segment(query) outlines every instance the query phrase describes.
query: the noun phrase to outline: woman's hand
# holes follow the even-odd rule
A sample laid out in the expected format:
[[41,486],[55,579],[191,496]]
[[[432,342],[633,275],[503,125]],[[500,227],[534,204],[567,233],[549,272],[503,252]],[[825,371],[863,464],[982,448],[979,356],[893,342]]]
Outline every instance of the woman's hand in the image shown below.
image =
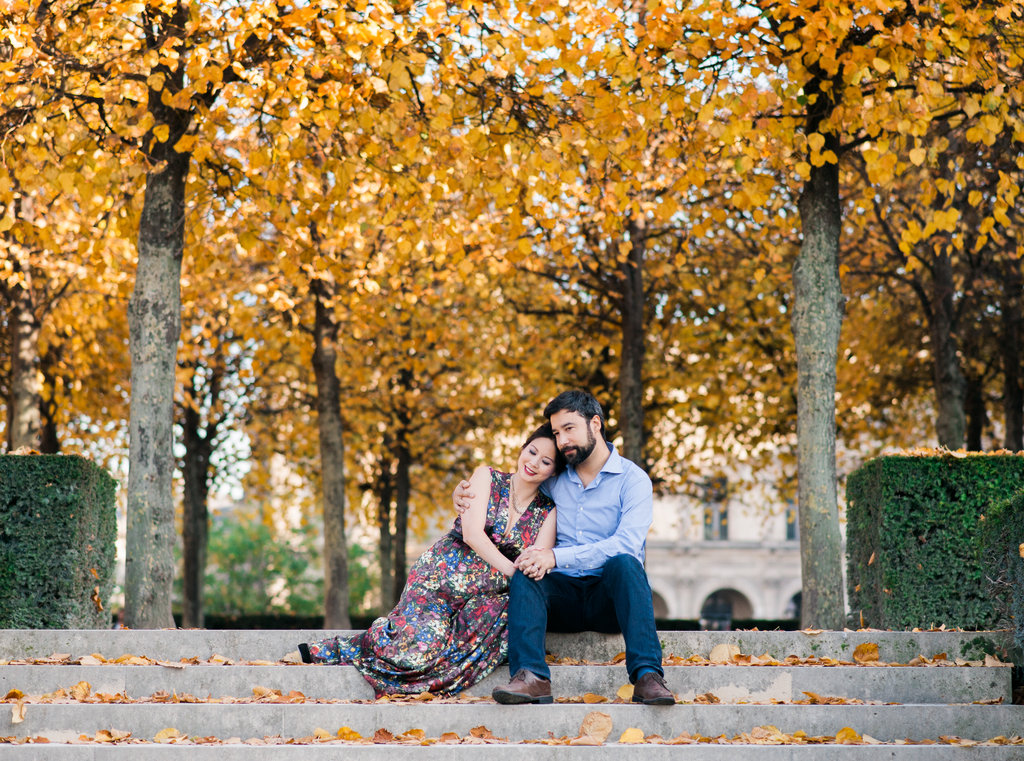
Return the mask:
[[454,508],[461,517],[470,506],[475,495],[472,489],[470,481],[461,480],[453,492],[453,500]]
[[531,546],[523,551],[515,561],[515,567],[531,579],[538,580],[542,579],[547,572],[556,566],[554,552],[550,549]]

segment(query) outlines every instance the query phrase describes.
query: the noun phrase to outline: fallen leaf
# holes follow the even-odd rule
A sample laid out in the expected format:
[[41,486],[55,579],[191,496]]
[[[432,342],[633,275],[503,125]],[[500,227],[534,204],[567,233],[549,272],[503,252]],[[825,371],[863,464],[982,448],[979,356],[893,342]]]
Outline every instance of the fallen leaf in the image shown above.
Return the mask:
[[300,664],[304,663],[298,650],[296,650],[286,654],[280,661],[287,664]]
[[24,697],[24,694],[18,689],[11,689],[6,695],[4,699],[5,701],[10,700],[18,700]]
[[111,730],[99,730],[94,737],[92,741],[107,743],[112,742],[116,742],[120,740],[126,739],[131,736],[131,732],[113,729]]
[[86,655],[79,659],[79,665],[88,666],[102,665],[107,662],[102,656],[95,654],[91,655]]
[[872,553],[868,561],[867,565],[870,566],[875,562],[876,556],[875,552],[872,552]]
[[859,664],[865,664],[879,661],[878,644],[869,642],[858,645],[855,649],[853,655],[854,660]]
[[382,744],[394,741],[394,735],[386,729],[382,728],[376,730],[373,736],[373,742],[376,744]]
[[581,725],[579,734],[576,739],[580,740],[584,738],[589,738],[597,743],[570,741],[570,744],[603,744],[611,732],[613,724],[611,716],[605,713],[597,711],[592,711],[586,715]]
[[154,738],[154,742],[161,743],[169,743],[184,736],[176,728],[165,728],[156,734]]
[[623,650],[614,656],[612,660],[612,664],[617,664],[625,661],[626,657],[626,654]]
[[71,697],[80,702],[85,700],[91,695],[91,686],[88,682],[82,681],[73,686],[71,689]]
[[437,739],[441,743],[458,743],[461,738],[457,733],[453,732],[445,732]]
[[584,694],[583,699],[583,703],[588,704],[595,704],[608,702],[608,698],[603,696],[588,692]]
[[719,704],[720,700],[717,696],[710,692],[709,692],[695,696],[693,703],[706,705],[715,704]]
[[863,740],[862,736],[853,729],[849,727],[843,727],[836,735],[836,742],[840,744],[860,744]]
[[470,731],[470,736],[474,738],[488,740],[499,740],[486,726],[481,725],[473,728]]
[[720,663],[718,664],[728,663],[740,654],[740,648],[734,644],[728,643],[721,643],[712,649],[709,656],[709,660],[713,663]]
[[1005,666],[1010,666],[1013,664],[1001,662],[997,657],[990,655],[986,655],[984,661],[984,666],[988,667]]
[[618,689],[616,694],[618,698],[629,703],[633,697],[634,687],[632,684],[625,684]]
[[325,741],[334,739],[334,735],[321,728],[316,728],[313,734],[313,738],[318,741]]
[[634,744],[644,742],[645,737],[642,729],[631,727],[625,730],[620,737],[618,742],[624,744]]
[[337,732],[337,738],[342,740],[351,741],[355,741],[364,739],[359,733],[347,726],[342,726]]
[[24,702],[20,700],[12,705],[12,716],[11,723],[14,724],[23,722],[25,718],[25,712],[26,708]]

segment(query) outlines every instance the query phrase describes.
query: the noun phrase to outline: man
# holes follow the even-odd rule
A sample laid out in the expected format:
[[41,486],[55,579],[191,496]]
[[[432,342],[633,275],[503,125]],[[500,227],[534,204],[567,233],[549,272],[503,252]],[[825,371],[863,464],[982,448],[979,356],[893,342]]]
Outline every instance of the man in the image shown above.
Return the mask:
[[[510,683],[492,691],[494,699],[502,704],[551,703],[550,671],[545,660],[545,631],[579,632],[585,630],[623,634],[626,648],[626,667],[634,688],[633,701],[650,705],[673,705],[676,699],[664,683],[661,648],[654,621],[651,590],[643,566],[646,535],[652,522],[652,482],[641,468],[620,456],[604,435],[604,414],[598,401],[586,391],[565,391],[550,402],[543,412],[570,467],[544,485],[557,505],[557,541],[554,549],[527,548],[514,563],[517,569],[511,580],[508,620]],[[468,505],[468,486],[464,482],[455,490],[456,506]]]

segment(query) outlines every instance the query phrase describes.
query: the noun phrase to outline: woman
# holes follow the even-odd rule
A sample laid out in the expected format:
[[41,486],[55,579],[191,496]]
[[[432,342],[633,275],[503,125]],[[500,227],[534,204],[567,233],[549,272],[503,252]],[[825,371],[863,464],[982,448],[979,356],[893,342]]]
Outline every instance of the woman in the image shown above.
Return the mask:
[[460,692],[485,677],[507,657],[506,623],[509,579],[515,571],[514,561],[526,546],[553,547],[555,540],[555,513],[553,501],[538,490],[542,483],[565,467],[549,424],[544,424],[531,434],[522,448],[515,473],[503,473],[483,465],[474,472],[470,482],[477,497],[452,528],[412,565],[398,606],[386,617],[376,619],[366,632],[350,638],[334,638],[298,646],[304,663],[353,664],[373,687],[376,695],[429,692],[444,695]]

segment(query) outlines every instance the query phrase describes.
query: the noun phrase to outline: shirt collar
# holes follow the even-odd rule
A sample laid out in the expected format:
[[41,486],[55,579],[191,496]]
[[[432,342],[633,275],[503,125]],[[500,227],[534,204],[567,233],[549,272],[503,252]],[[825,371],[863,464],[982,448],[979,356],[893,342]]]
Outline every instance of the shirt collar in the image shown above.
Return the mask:
[[[599,472],[598,477],[603,473],[620,473],[624,471],[624,459],[617,451],[614,445],[611,441],[605,441],[610,451],[610,455]],[[571,465],[566,468],[574,481],[581,483],[581,480],[578,475],[574,466]]]

